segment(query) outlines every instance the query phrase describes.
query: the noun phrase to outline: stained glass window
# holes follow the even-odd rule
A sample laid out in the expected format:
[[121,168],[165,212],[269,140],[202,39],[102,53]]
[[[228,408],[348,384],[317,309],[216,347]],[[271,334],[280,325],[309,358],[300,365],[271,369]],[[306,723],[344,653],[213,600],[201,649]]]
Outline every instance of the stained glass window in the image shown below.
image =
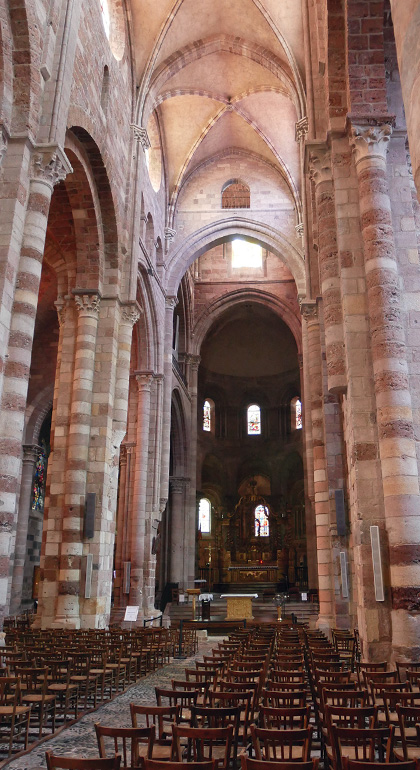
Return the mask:
[[302,429],[302,406],[301,402],[298,398],[296,401],[295,408],[295,414],[296,420],[295,425],[296,429]]
[[255,537],[269,537],[269,527],[268,508],[262,505],[260,505],[255,508],[255,515],[254,519],[255,525]]
[[249,435],[256,434],[256,435],[261,434],[261,411],[259,405],[253,404],[248,407],[247,414],[247,431]]
[[40,451],[36,462],[33,482],[32,497],[32,511],[44,511],[45,482],[47,462],[47,457],[44,447]]
[[211,405],[210,403],[207,399],[204,403],[203,410],[203,430],[209,432],[211,431]]
[[258,244],[253,243],[242,239],[234,239],[232,242],[232,269],[249,268],[262,268],[262,247]]
[[211,504],[209,500],[205,498],[201,498],[199,505],[199,530],[203,533],[210,533],[211,519]]

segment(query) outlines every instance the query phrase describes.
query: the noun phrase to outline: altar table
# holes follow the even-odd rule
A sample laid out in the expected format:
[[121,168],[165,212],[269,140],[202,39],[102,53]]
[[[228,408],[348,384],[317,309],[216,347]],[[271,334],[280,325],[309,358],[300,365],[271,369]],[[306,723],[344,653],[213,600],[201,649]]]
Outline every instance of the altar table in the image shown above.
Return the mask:
[[253,619],[252,610],[252,599],[258,598],[258,594],[225,594],[220,596],[227,599],[227,611],[226,620]]

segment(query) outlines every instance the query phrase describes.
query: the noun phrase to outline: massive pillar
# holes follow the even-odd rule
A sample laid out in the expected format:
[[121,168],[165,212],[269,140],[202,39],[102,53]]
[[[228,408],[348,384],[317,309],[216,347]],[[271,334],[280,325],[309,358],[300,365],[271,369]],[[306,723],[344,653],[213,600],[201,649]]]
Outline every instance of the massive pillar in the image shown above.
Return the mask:
[[130,550],[131,558],[130,604],[139,606],[141,616],[143,612],[143,596],[144,578],[143,574],[145,554],[146,508],[146,502],[150,484],[149,473],[149,450],[151,390],[153,375],[149,372],[143,372],[136,375],[138,391],[137,398],[136,464],[135,466],[130,535],[131,546]]
[[308,342],[307,361],[310,384],[310,417],[312,425],[313,462],[314,476],[314,505],[316,528],[319,596],[319,613],[318,626],[325,631],[335,625],[334,612],[334,597],[332,557],[330,533],[330,512],[327,464],[324,429],[324,402],[322,360],[322,353],[320,339],[320,324],[318,314],[318,305],[316,301],[307,301],[301,303],[301,311],[307,325],[307,338]]
[[39,455],[40,447],[36,445],[23,445],[23,451],[22,470],[19,499],[19,509],[18,513],[15,545],[14,562],[10,604],[9,611],[10,615],[16,614],[21,607],[25,562],[27,550],[27,542],[29,523],[30,509],[32,497],[32,484],[34,476],[35,466]]
[[188,387],[191,400],[191,422],[189,452],[189,472],[190,482],[187,506],[185,513],[186,519],[186,533],[187,539],[186,543],[187,555],[185,567],[184,582],[185,587],[193,587],[195,576],[195,555],[197,520],[197,445],[197,399],[198,371],[200,360],[200,356],[190,355],[186,357]]
[[403,324],[401,314],[401,299],[386,170],[386,150],[392,130],[390,120],[369,117],[352,120],[351,134],[359,186],[359,201],[364,253],[376,403],[376,407],[386,526],[389,549],[391,592],[392,641],[394,654],[412,657],[420,652],[420,634],[417,618],[411,611],[420,608],[420,566],[417,559],[420,545],[420,529],[418,515],[420,499],[414,430]]
[[189,527],[187,523],[186,510],[186,504],[188,500],[188,492],[189,480],[184,478],[171,478],[170,482],[171,498],[171,515],[169,532],[170,542],[170,581],[178,583],[184,590],[194,585],[189,585],[184,582],[186,578],[186,559],[188,551],[186,547],[189,536]]
[[[6,348],[0,418],[1,451],[0,462],[0,479],[3,505],[1,510],[2,532],[0,555],[1,566],[0,579],[0,615],[7,613],[10,598],[11,568],[15,543],[18,492],[21,470],[21,459],[24,419],[39,287],[50,203],[54,185],[65,178],[71,167],[63,151],[55,145],[36,147],[31,158],[30,179],[19,259],[15,275],[16,279],[7,300],[2,305],[2,313],[7,325],[2,328],[3,343]],[[10,249],[16,248],[15,233],[10,233]],[[13,275],[13,268],[5,278],[8,282]]]

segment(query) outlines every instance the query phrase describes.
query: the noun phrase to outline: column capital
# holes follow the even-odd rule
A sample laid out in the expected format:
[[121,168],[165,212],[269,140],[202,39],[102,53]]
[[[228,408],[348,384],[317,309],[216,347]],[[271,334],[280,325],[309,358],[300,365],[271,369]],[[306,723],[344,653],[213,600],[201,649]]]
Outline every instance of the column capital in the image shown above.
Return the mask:
[[166,497],[162,497],[164,498],[159,498],[159,507],[160,515],[162,515],[165,510],[168,500]]
[[169,227],[165,227],[164,230],[164,237],[166,242],[170,245],[174,239],[176,235],[177,231],[174,229]]
[[317,300],[300,300],[300,308],[301,314],[306,321],[317,320],[318,318],[318,304]]
[[198,355],[190,353],[186,353],[184,356],[185,363],[194,371],[198,371],[199,366],[201,361],[201,357]]
[[137,142],[141,144],[143,150],[145,151],[151,147],[151,143],[146,128],[139,126],[135,124],[131,124],[131,128],[133,129],[134,136]]
[[302,238],[304,235],[304,223],[302,222],[300,222],[295,226],[296,236]]
[[186,478],[178,478],[172,477],[169,481],[171,492],[175,494],[180,494],[186,490],[190,483],[190,479]]
[[305,116],[295,123],[295,141],[300,142],[305,139],[308,133],[309,127],[308,117]]
[[136,324],[140,317],[143,311],[139,304],[135,301],[122,305],[121,316],[122,322],[132,326]]
[[64,324],[66,319],[67,303],[63,296],[59,296],[54,303],[57,312],[59,327],[62,327]]
[[33,181],[38,181],[47,185],[52,192],[55,185],[62,181],[66,178],[67,174],[71,174],[73,171],[72,167],[63,149],[59,145],[53,144],[41,144],[34,147],[31,159],[31,169],[30,176]]
[[23,453],[22,460],[23,464],[33,464],[37,461],[39,453],[42,449],[39,445],[35,444],[26,444],[22,446]]
[[138,391],[143,392],[151,391],[150,390],[153,379],[153,372],[141,372],[137,371],[139,372],[135,372],[135,375],[137,383]]
[[395,116],[349,116],[348,123],[349,138],[355,158],[356,167],[360,161],[367,159],[378,158],[385,161],[389,143],[395,123]]
[[308,162],[309,173],[311,180],[313,180],[316,186],[324,182],[332,182],[332,174],[331,151],[324,145],[319,145],[318,147],[312,146],[310,150]]
[[165,306],[167,310],[171,309],[171,310],[175,309],[175,308],[178,303],[178,299],[176,295],[167,295],[165,298]]
[[97,318],[99,314],[99,311],[101,296],[97,291],[89,291],[81,289],[74,289],[72,292],[75,300],[75,304],[80,316],[89,316]]

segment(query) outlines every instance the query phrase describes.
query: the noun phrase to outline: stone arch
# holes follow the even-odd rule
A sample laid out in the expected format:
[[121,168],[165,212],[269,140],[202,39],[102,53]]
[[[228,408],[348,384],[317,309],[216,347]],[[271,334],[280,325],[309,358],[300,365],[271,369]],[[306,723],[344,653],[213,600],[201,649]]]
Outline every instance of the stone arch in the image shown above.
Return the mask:
[[245,288],[231,292],[218,299],[207,308],[202,313],[198,318],[193,331],[194,353],[199,354],[202,343],[210,328],[221,315],[238,304],[253,302],[268,307],[285,322],[290,329],[294,337],[297,347],[298,354],[300,354],[302,345],[301,338],[301,322],[286,304],[278,298],[264,291],[254,290],[250,290]]
[[171,408],[171,442],[170,475],[174,477],[185,477],[187,472],[187,439],[186,422],[184,410],[180,393],[177,387],[172,391]]
[[[79,165],[83,168],[86,194],[92,198],[94,205],[99,234],[101,238],[101,250],[100,259],[96,268],[100,284],[103,288],[109,283],[113,285],[120,274],[119,242],[116,213],[116,209],[106,167],[98,146],[90,134],[82,126],[73,126],[67,134],[65,147],[77,158]],[[73,182],[73,174],[66,179],[67,185],[71,186]]]
[[36,395],[31,404],[27,406],[26,415],[26,423],[23,438],[23,444],[37,444],[39,440],[39,435],[41,428],[46,416],[53,406],[54,385],[52,384],[47,386],[40,392]]
[[182,277],[190,265],[204,252],[229,239],[233,236],[251,238],[259,242],[263,247],[268,249],[282,260],[289,268],[294,278],[299,296],[302,297],[306,296],[306,279],[304,259],[300,251],[288,241],[282,233],[274,228],[260,222],[249,220],[242,217],[236,216],[212,223],[191,234],[173,252],[168,260],[168,274],[167,282],[168,292],[174,294]]
[[136,297],[139,304],[143,311],[135,327],[135,337],[133,337],[134,352],[133,363],[134,368],[142,371],[159,372],[160,368],[161,351],[156,312],[154,300],[148,276],[144,269],[140,269],[137,284],[137,293]]

